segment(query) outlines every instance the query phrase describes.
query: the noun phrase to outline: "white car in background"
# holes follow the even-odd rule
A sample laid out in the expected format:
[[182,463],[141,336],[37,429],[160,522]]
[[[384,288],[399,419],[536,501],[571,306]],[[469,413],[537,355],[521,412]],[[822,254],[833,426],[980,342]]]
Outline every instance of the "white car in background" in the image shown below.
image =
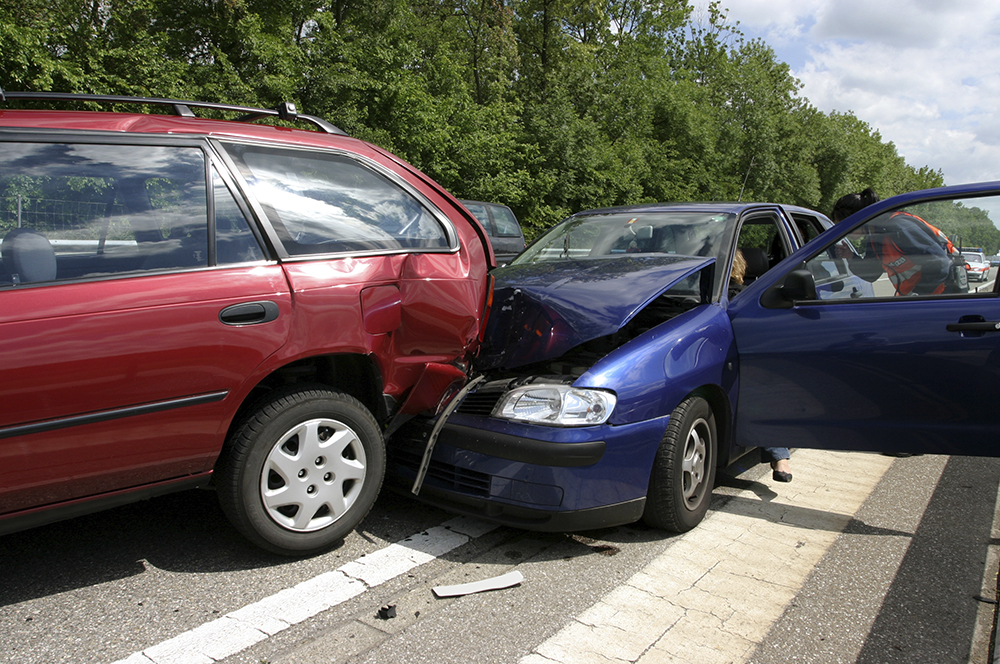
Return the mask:
[[982,252],[962,251],[962,254],[966,261],[966,267],[969,280],[984,281],[988,280],[990,269],[990,262]]

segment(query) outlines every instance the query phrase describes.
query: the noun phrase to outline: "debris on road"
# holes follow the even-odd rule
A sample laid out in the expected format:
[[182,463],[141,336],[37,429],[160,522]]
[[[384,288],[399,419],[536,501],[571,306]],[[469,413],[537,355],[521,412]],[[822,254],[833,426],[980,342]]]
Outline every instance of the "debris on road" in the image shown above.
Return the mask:
[[506,588],[520,584],[524,580],[521,572],[515,571],[499,576],[474,582],[449,586],[439,586],[431,589],[438,598],[460,596],[486,591]]

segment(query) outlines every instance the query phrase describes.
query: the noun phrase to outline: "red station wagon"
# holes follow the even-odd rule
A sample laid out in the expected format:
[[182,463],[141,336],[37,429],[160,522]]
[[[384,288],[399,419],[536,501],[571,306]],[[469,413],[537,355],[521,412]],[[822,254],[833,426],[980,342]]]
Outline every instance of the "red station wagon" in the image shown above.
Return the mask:
[[[327,549],[356,527],[375,501],[384,477],[384,436],[410,415],[434,411],[465,382],[468,360],[478,344],[487,304],[492,251],[482,227],[452,196],[409,164],[287,104],[276,111],[160,99],[7,92],[4,101],[142,104],[169,114],[0,109],[0,435],[0,534],[168,492],[214,483],[223,509],[238,529],[257,545],[278,553],[303,555]],[[195,108],[244,114],[236,122],[198,118]],[[262,117],[312,123],[310,130],[252,122]]]

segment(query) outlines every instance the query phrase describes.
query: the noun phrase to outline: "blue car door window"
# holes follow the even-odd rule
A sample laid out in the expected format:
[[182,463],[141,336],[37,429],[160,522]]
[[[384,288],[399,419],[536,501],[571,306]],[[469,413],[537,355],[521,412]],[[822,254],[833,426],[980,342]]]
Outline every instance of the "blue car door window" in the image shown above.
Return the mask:
[[[932,201],[889,210],[879,214],[806,261],[806,266],[816,279],[832,285],[838,280],[843,282],[840,288],[818,289],[820,299],[871,298],[902,296],[947,296],[970,292],[966,262],[960,250],[958,234],[953,242],[941,227],[948,228],[964,216],[975,222],[983,211],[974,204],[957,201]],[[865,287],[861,282],[871,284],[870,288]]]
[[788,255],[791,249],[787,235],[788,231],[783,227],[776,213],[767,212],[762,214],[754,214],[743,220],[736,242],[736,249],[742,253],[746,266],[742,285],[747,285],[758,278]]
[[[961,288],[961,275],[949,276],[956,263],[946,261],[947,243],[942,239],[940,252],[931,247],[937,236],[913,226],[912,215],[936,226],[974,228],[977,223],[992,225],[988,210],[1000,209],[1000,197],[942,200],[938,199],[894,207],[880,206],[863,224],[850,223],[839,236],[827,241],[804,262],[816,280],[819,299],[790,302],[786,308],[769,306],[767,297],[738,298],[729,309],[739,354],[738,443],[744,445],[999,456],[1000,419],[995,416],[994,396],[1000,380],[1000,297],[992,282]],[[762,279],[766,293],[780,288],[799,263]],[[905,250],[909,241],[926,254],[914,254],[908,263],[887,252]],[[912,227],[896,232],[900,221]],[[918,241],[905,234],[919,231]],[[820,288],[820,274],[828,290]]]

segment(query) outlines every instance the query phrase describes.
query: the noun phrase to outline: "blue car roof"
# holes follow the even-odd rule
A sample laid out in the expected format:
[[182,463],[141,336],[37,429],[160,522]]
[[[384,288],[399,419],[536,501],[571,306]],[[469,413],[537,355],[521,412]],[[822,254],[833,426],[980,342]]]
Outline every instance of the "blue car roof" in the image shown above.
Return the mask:
[[580,211],[570,216],[584,216],[600,214],[611,214],[643,211],[647,212],[672,211],[706,211],[736,214],[740,214],[748,210],[764,207],[778,207],[794,211],[808,212],[810,214],[823,214],[800,206],[762,202],[706,202],[653,203],[591,209]]

